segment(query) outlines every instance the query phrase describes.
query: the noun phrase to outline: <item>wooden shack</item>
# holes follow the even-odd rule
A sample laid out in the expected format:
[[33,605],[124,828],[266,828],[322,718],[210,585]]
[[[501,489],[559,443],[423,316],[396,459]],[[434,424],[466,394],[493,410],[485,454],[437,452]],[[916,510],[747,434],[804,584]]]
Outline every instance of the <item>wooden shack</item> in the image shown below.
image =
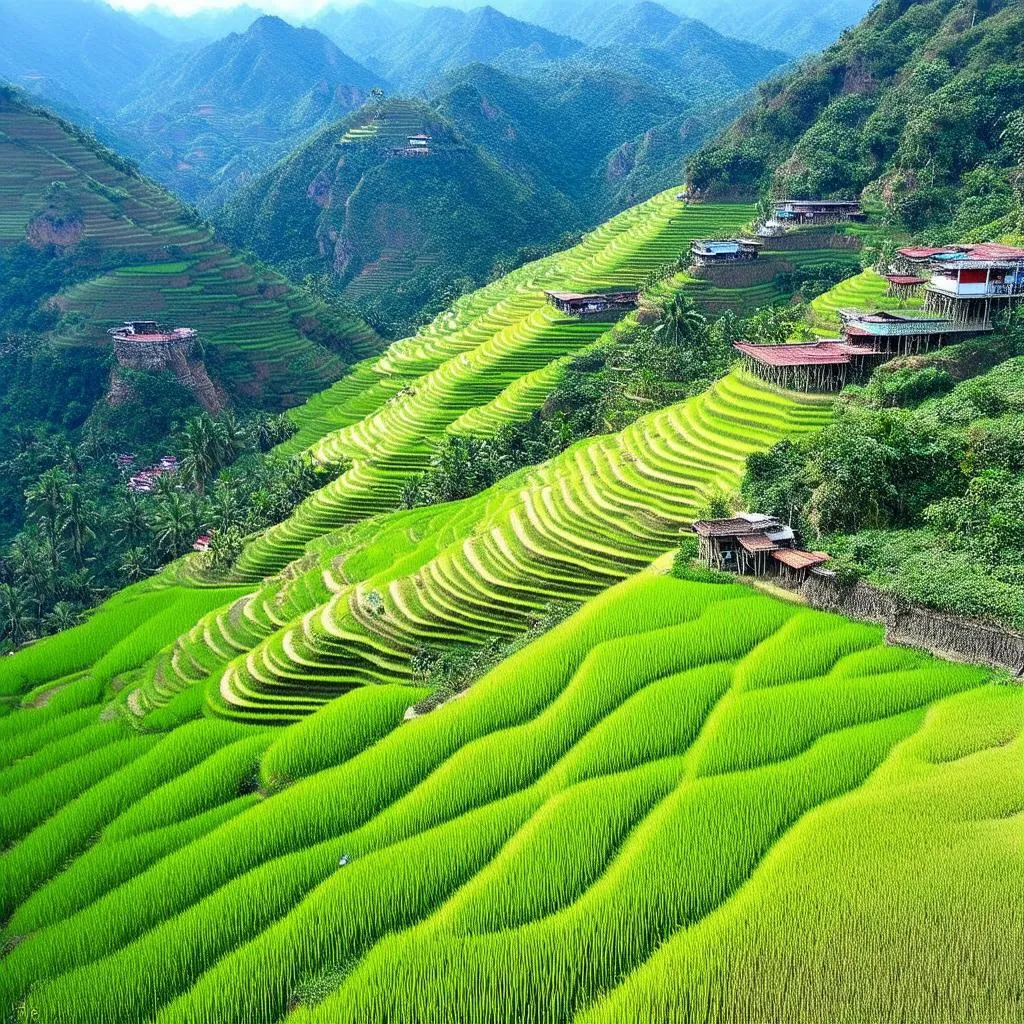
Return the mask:
[[741,354],[746,369],[775,387],[804,392],[834,392],[842,390],[847,384],[860,382],[868,377],[873,369],[885,356],[873,345],[841,341],[819,340],[807,343],[772,345],[763,345],[744,342],[735,343],[734,348]]
[[729,518],[695,521],[691,527],[699,539],[699,557],[708,567],[723,571],[761,576],[778,574],[788,583],[802,582],[810,572],[820,568],[830,558],[825,552],[809,552],[796,547],[793,530],[776,518],[759,513],[744,512]]
[[806,199],[804,200],[789,200],[779,204],[775,207],[773,215],[775,220],[796,225],[810,223],[818,224],[827,223],[839,223],[845,221],[862,221],[866,217],[858,200],[828,200]]
[[640,293],[636,290],[625,291],[586,293],[563,291],[549,291],[545,293],[550,303],[561,312],[573,316],[584,318],[603,319],[621,315],[637,306]]
[[775,562],[778,573],[786,583],[802,583],[812,571],[819,568],[829,560],[830,556],[824,552],[812,552],[796,548],[775,550],[771,552],[771,558]]
[[793,530],[776,518],[759,513],[744,512],[729,518],[697,521],[692,524],[692,529],[699,539],[698,556],[709,567],[723,571],[762,574],[767,571],[769,553],[781,547],[791,545],[794,540]]

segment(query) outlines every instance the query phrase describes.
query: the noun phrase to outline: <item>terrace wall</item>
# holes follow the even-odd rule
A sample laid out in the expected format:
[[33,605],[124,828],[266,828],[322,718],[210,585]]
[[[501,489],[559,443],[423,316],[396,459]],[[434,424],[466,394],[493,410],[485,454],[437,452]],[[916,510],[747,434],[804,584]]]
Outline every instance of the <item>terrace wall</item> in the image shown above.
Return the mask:
[[772,237],[767,248],[772,251],[822,250],[826,249],[852,251],[862,248],[862,241],[857,235],[845,234],[834,231],[796,231],[778,236]]
[[993,625],[963,617],[914,605],[861,581],[851,586],[845,586],[827,578],[811,576],[803,584],[792,586],[812,607],[882,624],[886,627],[886,637],[889,642],[923,648],[949,659],[985,664],[1010,670],[1017,678],[1024,677],[1024,635]]

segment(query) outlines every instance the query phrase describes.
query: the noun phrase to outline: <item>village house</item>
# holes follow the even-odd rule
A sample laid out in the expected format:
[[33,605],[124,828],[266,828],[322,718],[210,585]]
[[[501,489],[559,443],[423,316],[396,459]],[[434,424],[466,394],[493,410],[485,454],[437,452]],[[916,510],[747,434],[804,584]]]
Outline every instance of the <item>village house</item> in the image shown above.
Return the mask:
[[830,558],[826,553],[804,551],[796,547],[793,529],[776,518],[759,513],[742,512],[728,518],[696,521],[691,526],[699,541],[698,556],[705,565],[716,570],[761,576],[775,574],[782,576],[787,582],[800,581],[810,572],[820,568]]
[[777,205],[773,212],[775,218],[781,221],[795,224],[814,223],[836,223],[852,220],[864,220],[865,216],[860,201],[850,200],[809,200],[790,200]]
[[802,392],[838,392],[848,384],[860,382],[868,377],[881,356],[873,345],[820,339],[812,342],[790,344],[766,345],[738,342],[733,347],[741,354],[745,368],[772,386]]
[[639,299],[639,292],[635,290],[594,293],[580,293],[564,291],[545,291],[548,301],[560,311],[568,315],[581,317],[604,318],[606,314],[620,315],[636,307]]
[[937,253],[929,258],[930,277],[925,289],[924,309],[963,325],[990,325],[995,316],[1024,300],[1024,249],[995,243],[985,243]]
[[761,242],[747,239],[708,239],[692,241],[690,248],[690,253],[693,265],[699,267],[750,261],[758,258]]
[[741,356],[746,369],[773,386],[802,392],[837,392],[847,385],[866,382],[877,365],[895,356],[927,352],[991,330],[991,326],[959,323],[929,313],[880,310],[870,313],[845,308],[839,311],[842,327],[842,339],[823,339],[802,343],[766,345],[738,342],[733,346]]

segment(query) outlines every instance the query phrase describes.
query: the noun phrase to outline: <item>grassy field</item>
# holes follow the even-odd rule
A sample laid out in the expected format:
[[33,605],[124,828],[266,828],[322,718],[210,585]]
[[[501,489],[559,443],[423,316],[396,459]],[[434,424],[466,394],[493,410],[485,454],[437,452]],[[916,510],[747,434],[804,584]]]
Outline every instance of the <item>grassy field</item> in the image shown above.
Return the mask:
[[218,371],[235,395],[283,406],[299,403],[340,376],[347,361],[380,349],[374,332],[357,320],[326,322],[322,307],[299,292],[281,275],[244,258],[213,237],[212,230],[192,218],[170,194],[111,158],[106,152],[64,123],[0,96],[0,246],[17,243],[37,231],[53,201],[53,182],[65,186],[56,201],[60,214],[73,224],[72,234],[81,267],[93,266],[93,275],[60,293],[60,308],[78,315],[58,337],[67,344],[107,344],[106,329],[128,318],[154,318],[197,329],[205,345],[217,355]]
[[[990,934],[1020,935],[1022,911],[1012,894],[1021,797],[1024,694],[991,684],[986,671],[883,645],[878,629],[782,603],[739,586],[686,583],[647,571],[610,588],[561,625],[492,671],[462,698],[409,723],[401,715],[417,692],[391,686],[357,688],[293,726],[268,728],[200,719],[137,734],[119,719],[88,726],[90,744],[53,737],[55,726],[78,711],[22,710],[38,740],[0,774],[8,830],[18,815],[23,839],[0,855],[0,893],[13,946],[0,977],[2,1000],[43,1021],[279,1021],[479,1021],[822,1020],[1007,1020],[1017,1005],[1014,943],[991,945]],[[948,984],[934,985],[951,942],[968,968]],[[31,822],[41,792],[50,794],[46,820]]]

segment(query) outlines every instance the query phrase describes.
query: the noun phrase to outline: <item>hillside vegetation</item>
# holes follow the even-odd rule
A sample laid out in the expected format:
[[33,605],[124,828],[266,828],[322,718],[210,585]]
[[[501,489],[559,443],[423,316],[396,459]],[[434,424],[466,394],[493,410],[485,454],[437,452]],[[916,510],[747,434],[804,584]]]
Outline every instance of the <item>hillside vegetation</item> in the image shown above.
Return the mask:
[[142,168],[187,200],[213,204],[324,124],[336,121],[361,105],[384,81],[342,52],[323,35],[309,28],[295,28],[280,18],[266,16],[254,21],[243,33],[227,35],[192,54],[169,53],[137,82],[132,100],[117,111],[110,121],[124,150],[138,159]]
[[[677,92],[647,80],[643,68],[624,70],[589,52],[579,60],[550,65],[526,79],[480,63],[449,73],[431,105],[396,97],[366,105],[340,125],[326,128],[239,191],[217,216],[227,235],[293,276],[327,273],[373,324],[391,337],[406,333],[459,295],[504,270],[566,243],[565,236],[673,185],[679,178],[680,163],[722,120],[712,111],[781,56],[770,54],[734,69],[726,80],[688,70],[690,57],[672,57],[664,76],[676,82]],[[412,157],[403,153],[411,135],[430,134],[430,156]],[[706,48],[704,63],[726,63],[732,44],[718,36],[718,45]]]
[[1024,131],[1019,108],[1024,81],[1024,10],[1011,0],[976,3],[959,0],[881,0],[864,21],[818,58],[810,59],[792,73],[761,87],[759,101],[714,142],[694,156],[689,172],[695,185],[712,193],[764,191],[783,196],[869,196],[882,200],[897,225],[950,239],[981,237],[1020,229],[1021,162],[1024,158]]
[[0,92],[0,200],[0,253],[11,268],[7,281],[11,309],[23,304],[31,314],[50,303],[49,333],[59,344],[94,346],[107,342],[105,329],[132,317],[151,317],[196,328],[216,364],[219,378],[234,394],[273,406],[292,404],[340,376],[345,364],[374,348],[374,334],[357,320],[340,321],[273,271],[250,263],[214,238],[211,229],[182,208],[173,197],[140,175],[135,168],[59,118],[26,106],[12,92]]

